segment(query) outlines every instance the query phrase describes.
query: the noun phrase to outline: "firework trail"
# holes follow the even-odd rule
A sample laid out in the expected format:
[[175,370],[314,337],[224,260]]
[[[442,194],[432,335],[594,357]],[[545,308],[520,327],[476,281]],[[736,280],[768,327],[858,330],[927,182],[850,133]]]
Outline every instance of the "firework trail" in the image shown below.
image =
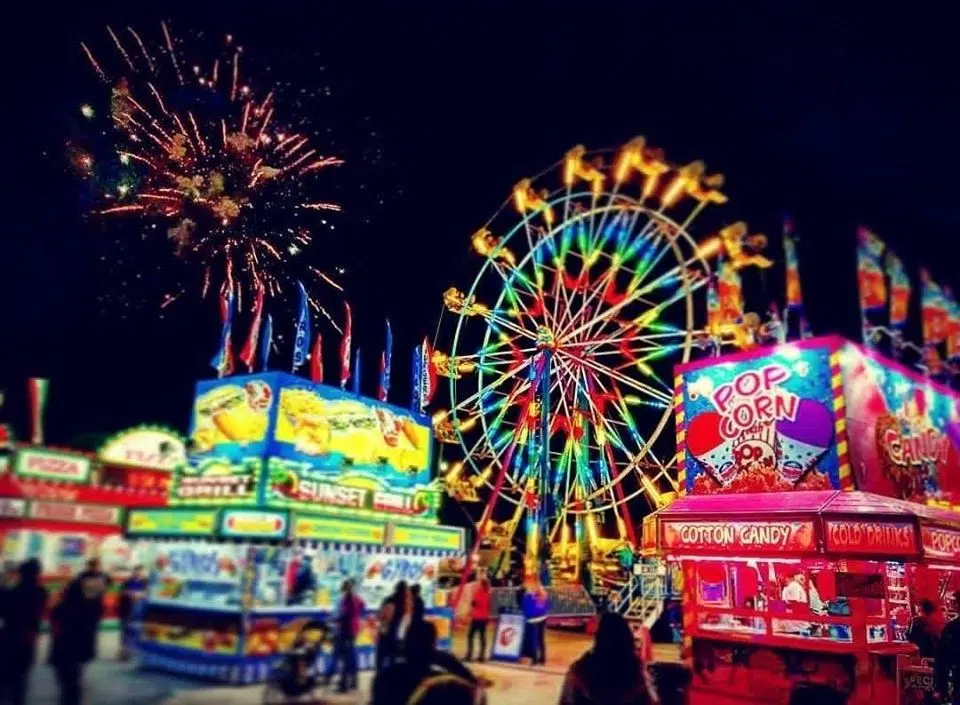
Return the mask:
[[[162,294],[160,308],[165,308],[195,289],[204,296],[225,284],[235,289],[239,306],[252,305],[259,290],[275,300],[298,292],[297,281],[307,285],[311,307],[334,323],[313,292],[310,282],[334,292],[343,291],[332,274],[306,263],[305,253],[315,240],[312,225],[326,224],[326,212],[341,210],[337,204],[310,197],[319,173],[344,163],[338,157],[321,154],[298,119],[287,129],[273,91],[259,99],[240,71],[242,48],[228,35],[218,57],[205,69],[181,55],[176,37],[166,22],[161,23],[161,39],[154,47],[129,26],[122,32],[107,26],[110,52],[99,58],[87,43],[79,45],[97,76],[110,90],[103,113],[109,124],[105,129],[121,178],[94,179],[97,191],[94,215],[105,218],[141,219],[147,233],[166,234],[172,256],[187,264],[190,274]],[[96,171],[92,155],[75,148],[70,159],[81,175],[92,178]],[[91,121],[99,115],[92,106],[84,105],[80,112]]]

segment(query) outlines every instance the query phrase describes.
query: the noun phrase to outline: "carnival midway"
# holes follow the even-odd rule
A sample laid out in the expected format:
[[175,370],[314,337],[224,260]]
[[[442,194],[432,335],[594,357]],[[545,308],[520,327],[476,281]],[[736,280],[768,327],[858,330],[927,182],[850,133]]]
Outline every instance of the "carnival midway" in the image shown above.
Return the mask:
[[[4,426],[0,513],[7,600],[20,599],[34,577],[49,595],[42,615],[63,702],[107,702],[105,692],[83,680],[84,658],[68,645],[93,599],[101,646],[97,662],[122,658],[114,677],[131,688],[168,679],[170,702],[460,702],[459,686],[493,704],[542,692],[569,702],[784,703],[804,691],[824,702],[920,704],[948,698],[950,658],[932,634],[956,632],[960,567],[960,400],[949,384],[960,356],[960,307],[925,271],[920,278],[923,341],[914,345],[903,334],[913,288],[898,257],[867,229],[857,232],[862,341],[812,333],[804,312],[794,225],[784,222],[785,299],[756,314],[745,301],[743,280],[770,268],[766,238],[739,221],[714,232],[699,229],[704,212],[728,208],[723,177],[698,161],[678,166],[640,136],[613,150],[572,149],[537,176],[516,181],[504,204],[469,237],[477,266],[463,286],[437,292],[445,307],[436,332],[399,363],[411,374],[412,399],[399,405],[390,393],[395,361],[388,322],[376,398],[364,396],[348,304],[337,320],[339,359],[326,365],[308,289],[300,284],[291,360],[280,360],[259,300],[238,356],[238,287],[221,288],[222,326],[212,379],[200,380],[183,404],[185,431],[133,423],[93,449],[50,447],[43,436],[48,382],[28,380],[32,427],[22,441]],[[635,699],[604,700],[579,657],[586,652],[641,666],[651,678],[625,677]],[[413,685],[411,699],[398,699],[405,674],[426,658],[449,671],[451,679]],[[441,525],[443,504],[459,504],[472,521]],[[629,654],[615,653],[616,639],[629,626]],[[8,609],[4,629],[21,624]]]

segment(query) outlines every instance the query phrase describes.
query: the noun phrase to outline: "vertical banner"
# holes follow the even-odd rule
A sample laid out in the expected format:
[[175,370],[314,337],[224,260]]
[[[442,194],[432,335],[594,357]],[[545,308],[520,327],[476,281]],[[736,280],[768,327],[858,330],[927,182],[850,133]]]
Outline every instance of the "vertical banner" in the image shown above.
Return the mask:
[[721,321],[723,325],[732,325],[740,323],[744,314],[744,307],[742,281],[738,270],[725,260],[721,260],[719,271],[718,293]]
[[418,413],[422,413],[421,398],[422,374],[422,361],[423,357],[421,347],[422,346],[418,345],[413,348],[411,371],[411,391],[410,410]]
[[258,344],[261,327],[265,293],[263,285],[257,287],[248,337],[240,353],[240,360],[246,367],[248,371],[252,373],[258,349]]
[[234,370],[234,362],[231,338],[232,334],[232,323],[234,304],[234,294],[232,285],[225,283],[221,288],[220,296],[221,330],[219,349],[210,364],[217,372],[219,378],[232,374]]
[[272,315],[268,314],[264,327],[260,348],[260,367],[261,371],[268,371],[269,358],[272,348]]
[[386,402],[388,398],[391,381],[392,353],[393,343],[392,328],[388,319],[386,322],[386,329],[385,348],[381,357],[380,382],[378,395],[379,401]]
[[960,362],[960,309],[951,289],[947,287],[943,289],[947,312],[946,331],[946,352],[947,358],[950,362],[955,363]]
[[28,383],[28,400],[30,407],[30,432],[31,442],[36,445],[44,445],[44,423],[49,385],[49,380],[41,378],[29,378]]
[[911,283],[902,262],[896,254],[888,249],[885,260],[887,275],[889,279],[889,317],[891,327],[901,330],[905,327],[909,314],[909,304],[911,292]]
[[316,336],[310,359],[310,375],[313,382],[319,384],[323,383],[323,367],[322,344],[322,338],[319,331]]
[[353,375],[353,393],[358,396],[360,395],[361,391],[361,352],[359,346],[356,350],[355,355]]
[[783,225],[783,243],[786,272],[786,306],[788,311],[802,311],[803,305],[801,282],[799,272],[799,263],[795,241],[793,235],[793,223],[789,218],[785,218]]
[[935,346],[946,341],[948,315],[947,308],[947,303],[942,290],[938,284],[933,280],[928,271],[924,269],[921,273],[921,305],[923,342],[925,346]]
[[345,303],[345,319],[340,349],[340,361],[341,365],[340,384],[341,388],[345,389],[350,376],[351,353],[352,333],[352,315],[349,303]]
[[857,234],[857,273],[858,289],[861,309],[865,317],[867,312],[875,311],[886,307],[887,301],[886,284],[883,271],[880,265],[882,256],[886,245],[869,230],[861,227]]
[[300,294],[300,300],[295,332],[292,368],[294,374],[306,361],[309,351],[311,332],[309,304],[309,299],[305,288],[302,282],[298,282]]
[[707,298],[707,329],[711,335],[719,336],[722,325],[722,319],[719,294],[717,288],[716,276],[711,275],[708,283]]
[[431,362],[432,354],[432,347],[425,337],[420,351],[421,355],[421,367],[420,406],[421,412],[426,409],[431,402],[436,389],[436,373]]

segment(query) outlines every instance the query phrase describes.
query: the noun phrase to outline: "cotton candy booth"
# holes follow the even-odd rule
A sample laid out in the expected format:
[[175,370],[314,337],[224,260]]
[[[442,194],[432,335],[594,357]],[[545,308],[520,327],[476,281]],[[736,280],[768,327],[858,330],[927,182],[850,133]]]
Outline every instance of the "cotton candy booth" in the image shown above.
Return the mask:
[[801,680],[827,681],[851,693],[851,702],[897,702],[898,656],[916,651],[906,640],[906,631],[918,600],[929,597],[948,614],[957,609],[946,595],[955,582],[960,524],[958,478],[957,394],[865,349],[832,336],[706,360],[676,370],[676,417],[684,496],[646,520],[643,535],[644,553],[657,555],[682,569],[685,649],[695,668],[695,687],[705,703],[717,691],[747,695],[769,703],[785,702],[791,683]]
[[0,474],[0,536],[3,560],[18,562],[31,558],[39,559],[43,569],[42,580],[55,599],[64,585],[83,568],[90,558],[97,557],[114,582],[106,597],[104,626],[115,626],[118,588],[133,567],[143,561],[138,542],[124,539],[123,529],[126,510],[133,508],[161,507],[166,505],[166,490],[159,478],[150,482],[138,482],[138,478],[163,472],[150,467],[110,465],[100,455],[36,445],[20,445],[14,449],[10,463]]
[[151,540],[150,578],[140,641],[141,665],[225,682],[246,683],[263,680],[277,655],[288,649],[300,628],[310,619],[327,620],[335,610],[343,581],[351,579],[369,611],[357,642],[361,668],[372,667],[376,629],[371,617],[399,580],[420,584],[428,618],[436,623],[443,647],[450,644],[452,612],[435,588],[442,559],[464,554],[463,530],[438,525],[439,493],[429,477],[432,434],[428,418],[279,372],[198,383],[195,397],[187,463],[170,484],[170,509],[129,513],[127,535]]

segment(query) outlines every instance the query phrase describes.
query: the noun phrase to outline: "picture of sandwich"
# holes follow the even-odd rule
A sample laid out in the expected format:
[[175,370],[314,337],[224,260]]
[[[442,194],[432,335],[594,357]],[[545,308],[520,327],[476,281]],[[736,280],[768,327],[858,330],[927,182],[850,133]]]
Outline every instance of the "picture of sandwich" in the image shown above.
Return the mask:
[[234,385],[224,385],[213,389],[198,397],[195,402],[194,430],[191,437],[195,452],[203,453],[222,443],[235,443],[244,444],[262,441],[265,437],[268,423],[268,410],[259,405],[255,409],[249,402],[249,396],[244,386]]

